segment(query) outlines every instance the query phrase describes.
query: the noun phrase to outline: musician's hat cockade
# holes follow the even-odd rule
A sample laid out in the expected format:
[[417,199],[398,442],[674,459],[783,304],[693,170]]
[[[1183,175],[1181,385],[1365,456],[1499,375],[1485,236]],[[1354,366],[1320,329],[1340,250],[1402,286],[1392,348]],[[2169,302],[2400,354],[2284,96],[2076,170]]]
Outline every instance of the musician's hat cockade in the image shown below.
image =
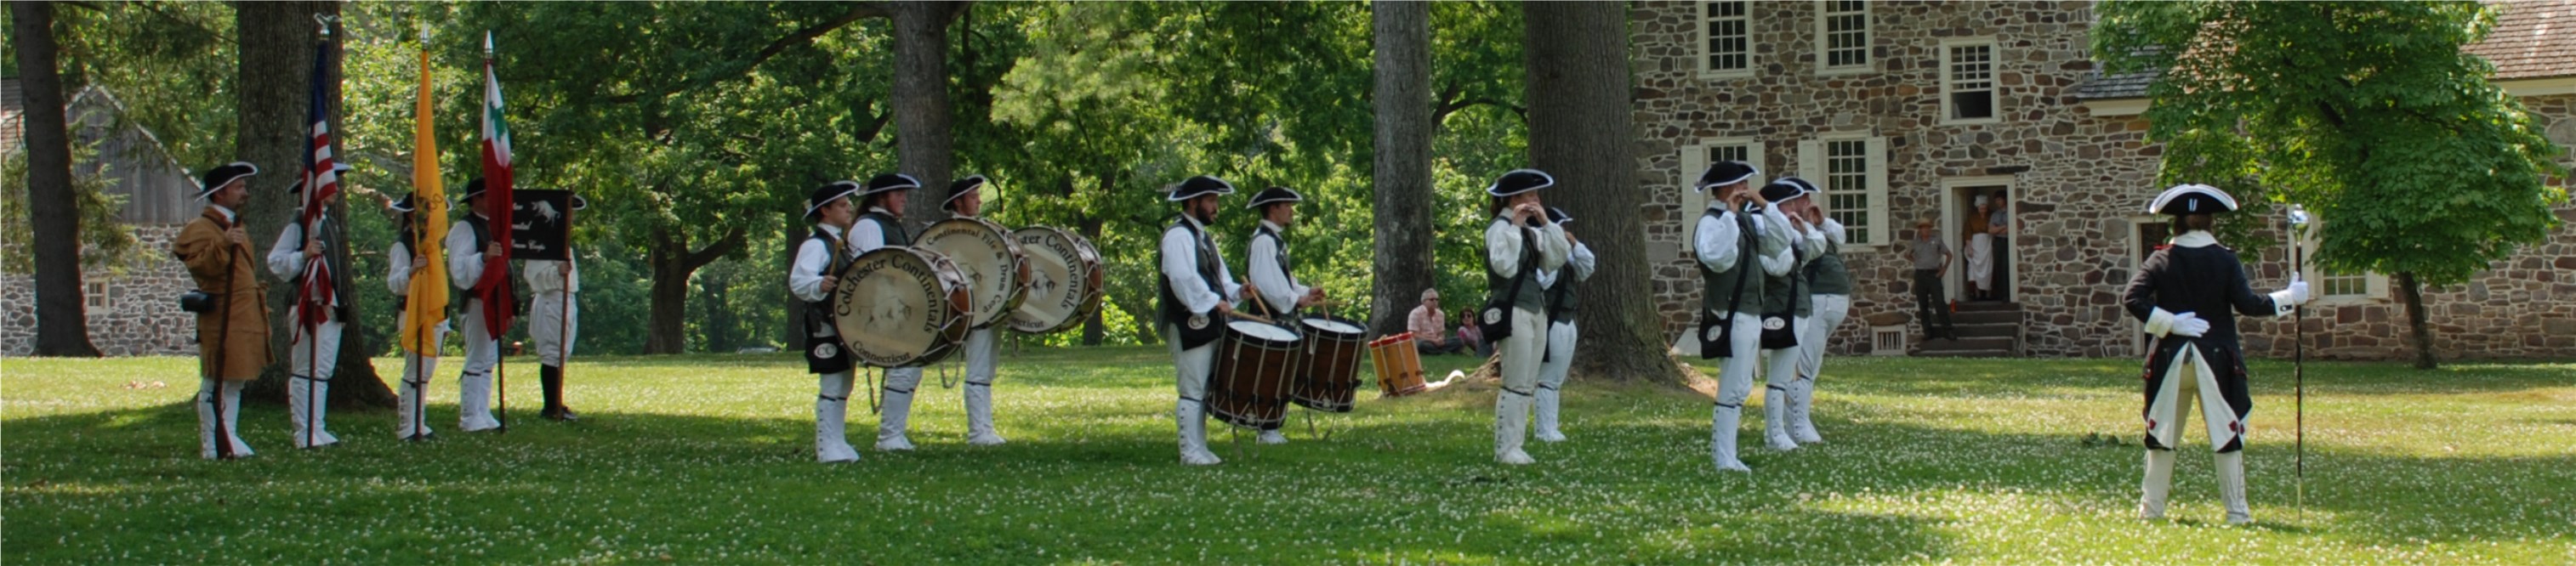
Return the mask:
[[2149,204],[2147,211],[2154,214],[2178,215],[2233,212],[2239,208],[2237,201],[2220,189],[2211,186],[2198,184],[2182,184],[2166,190]]
[[862,190],[862,186],[855,181],[842,180],[821,186],[813,190],[808,201],[808,207],[803,216],[810,221],[816,217],[820,209],[834,201],[857,195]]
[[1254,194],[1246,208],[1258,209],[1267,204],[1282,202],[1302,202],[1302,196],[1287,187],[1274,186],[1262,190]]
[[1759,173],[1758,168],[1745,162],[1729,160],[1716,163],[1709,166],[1694,185],[1695,190],[1705,190],[1715,187],[1725,186],[1746,181]]
[[205,198],[233,181],[258,174],[260,170],[254,164],[247,162],[233,162],[209,170],[203,175],[197,198]]
[[1166,201],[1181,201],[1207,194],[1228,195],[1235,193],[1235,187],[1223,179],[1210,176],[1201,175],[1191,177],[1177,184],[1164,187],[1160,191],[1167,193]]
[[1551,187],[1554,183],[1553,177],[1545,172],[1534,169],[1518,169],[1506,173],[1497,178],[1495,182],[1485,189],[1490,196],[1504,197]]

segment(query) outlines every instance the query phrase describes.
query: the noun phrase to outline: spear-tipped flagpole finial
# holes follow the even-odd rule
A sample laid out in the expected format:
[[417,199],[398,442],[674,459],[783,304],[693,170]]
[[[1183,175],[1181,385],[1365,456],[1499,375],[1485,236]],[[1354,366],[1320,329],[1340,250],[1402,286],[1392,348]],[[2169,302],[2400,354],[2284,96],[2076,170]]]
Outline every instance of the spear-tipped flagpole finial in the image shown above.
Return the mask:
[[488,59],[493,54],[494,50],[494,46],[493,37],[491,31],[487,30],[485,39],[484,52]]
[[321,13],[315,13],[311,16],[316,22],[319,33],[323,38],[328,39],[331,35],[331,22],[337,19],[335,16],[326,15]]

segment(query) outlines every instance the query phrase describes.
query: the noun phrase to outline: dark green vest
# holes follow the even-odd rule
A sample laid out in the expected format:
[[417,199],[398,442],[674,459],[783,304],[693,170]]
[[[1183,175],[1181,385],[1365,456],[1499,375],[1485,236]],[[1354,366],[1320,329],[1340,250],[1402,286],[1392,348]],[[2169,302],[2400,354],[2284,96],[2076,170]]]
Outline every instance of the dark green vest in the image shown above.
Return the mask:
[[[1742,293],[1744,303],[1758,310],[1765,282],[1763,277],[1758,276],[1759,267],[1757,263],[1758,240],[1749,215],[1739,212],[1732,215],[1739,233],[1737,245],[1739,252],[1736,264],[1722,270],[1717,270],[1697,261],[1703,280],[1702,311],[1725,317],[1734,313],[1728,309]],[[1721,215],[1724,211],[1716,207],[1705,210],[1703,216],[1725,221]]]
[[1834,295],[1851,295],[1853,285],[1849,272],[1839,252],[1840,243],[1828,240],[1826,252],[1809,263],[1806,269],[1813,294]]
[[[1512,308],[1537,313],[1544,313],[1547,302],[1545,291],[1534,280],[1535,273],[1540,269],[1541,257],[1535,238],[1544,236],[1525,232],[1520,257],[1519,268],[1514,276],[1506,277],[1498,275],[1489,263],[1487,271],[1489,296],[1486,305],[1500,305],[1507,301]],[[1494,223],[1507,223],[1509,218],[1497,218]],[[1525,226],[1513,228],[1526,230]]]
[[[1222,336],[1223,321],[1214,316],[1199,318],[1185,307],[1171,286],[1169,274],[1154,277],[1158,284],[1158,310],[1161,319],[1179,329],[1181,345],[1186,349],[1204,345]],[[1214,246],[1204,233],[1186,219],[1177,217],[1166,233],[1174,229],[1187,231],[1194,243],[1196,272],[1206,289],[1222,298],[1225,293],[1221,286],[1220,271],[1222,267],[1214,252]],[[1155,262],[1158,272],[1163,260],[1159,237],[1157,238]],[[1191,322],[1200,323],[1195,328]]]
[[883,228],[884,246],[908,246],[912,243],[909,235],[902,226],[899,220],[889,215],[872,211],[860,214],[859,220],[872,220]]

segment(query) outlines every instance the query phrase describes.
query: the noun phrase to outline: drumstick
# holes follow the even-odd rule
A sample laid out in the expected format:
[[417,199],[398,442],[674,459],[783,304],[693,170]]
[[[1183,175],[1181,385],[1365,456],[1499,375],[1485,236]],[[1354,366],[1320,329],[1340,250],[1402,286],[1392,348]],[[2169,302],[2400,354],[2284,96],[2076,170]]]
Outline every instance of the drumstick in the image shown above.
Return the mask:
[[1232,313],[1233,317],[1251,320],[1274,325],[1279,325],[1279,323],[1269,317],[1257,316],[1252,314],[1239,312]]

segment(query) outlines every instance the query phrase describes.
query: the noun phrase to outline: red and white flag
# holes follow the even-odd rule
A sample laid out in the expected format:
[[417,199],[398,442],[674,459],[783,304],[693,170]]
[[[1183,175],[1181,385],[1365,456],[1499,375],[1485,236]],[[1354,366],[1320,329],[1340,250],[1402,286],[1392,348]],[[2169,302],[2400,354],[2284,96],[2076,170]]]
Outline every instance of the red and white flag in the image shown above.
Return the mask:
[[493,68],[493,43],[491,35],[487,30],[485,55],[486,79],[486,100],[482,110],[482,171],[484,179],[484,214],[493,227],[490,236],[501,245],[501,254],[485,256],[486,265],[478,284],[485,328],[496,337],[509,327],[515,303],[507,266],[512,245],[510,240],[513,224],[512,167],[509,130],[503,117],[502,91]]

